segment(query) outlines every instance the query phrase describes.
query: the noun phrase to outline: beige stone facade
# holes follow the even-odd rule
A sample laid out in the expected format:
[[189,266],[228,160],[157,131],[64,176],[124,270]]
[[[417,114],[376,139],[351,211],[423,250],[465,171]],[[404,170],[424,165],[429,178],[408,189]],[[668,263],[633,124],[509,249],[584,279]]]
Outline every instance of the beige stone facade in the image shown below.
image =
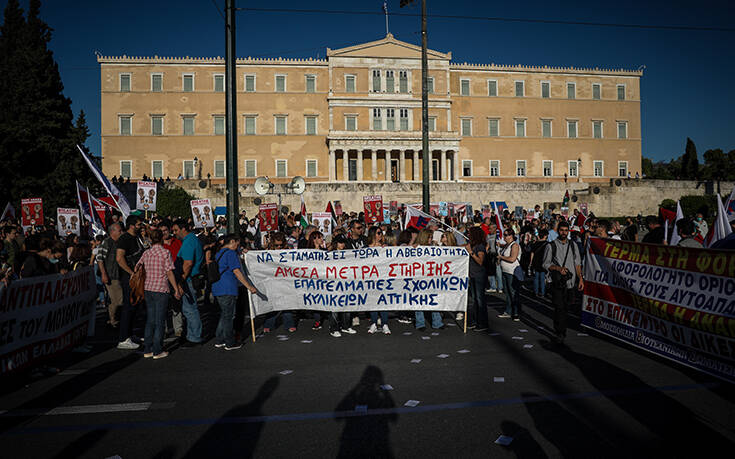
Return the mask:
[[[607,182],[610,178],[641,173],[640,71],[462,64],[451,62],[451,53],[428,51],[430,84],[429,113],[431,160],[431,180],[439,182],[528,182],[561,181]],[[327,59],[237,59],[238,167],[240,183],[251,183],[257,176],[269,176],[275,183],[285,183],[295,176],[304,176],[308,182],[413,182],[422,180],[420,48],[398,40],[389,34],[384,39],[337,50],[327,49]],[[225,136],[224,59],[218,58],[121,57],[98,57],[101,68],[101,129],[103,169],[107,176],[193,178],[212,176],[213,183],[224,182]]]

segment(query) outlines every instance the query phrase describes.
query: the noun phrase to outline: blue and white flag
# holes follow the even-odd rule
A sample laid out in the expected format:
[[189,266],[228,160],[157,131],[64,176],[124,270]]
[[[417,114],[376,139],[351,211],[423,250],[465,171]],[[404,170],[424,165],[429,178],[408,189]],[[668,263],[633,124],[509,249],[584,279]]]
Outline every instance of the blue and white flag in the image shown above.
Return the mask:
[[123,215],[126,220],[131,211],[129,203],[123,195],[114,184],[111,183],[99,168],[87,155],[78,144],[77,147],[88,165],[105,190],[113,199],[117,207]]

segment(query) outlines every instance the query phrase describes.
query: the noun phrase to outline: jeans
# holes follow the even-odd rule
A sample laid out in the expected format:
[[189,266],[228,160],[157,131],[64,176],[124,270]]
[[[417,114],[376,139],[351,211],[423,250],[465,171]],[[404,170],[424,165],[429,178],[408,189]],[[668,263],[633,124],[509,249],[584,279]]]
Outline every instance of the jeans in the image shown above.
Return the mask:
[[544,296],[546,291],[546,272],[542,271],[538,271],[534,273],[534,291],[536,295]]
[[130,275],[121,269],[119,275],[120,279],[119,280],[122,291],[122,302],[119,308],[120,313],[119,332],[119,342],[123,342],[132,336],[133,312],[130,302]]
[[[431,312],[431,327],[435,329],[441,328],[443,326],[442,317],[440,312]],[[416,328],[425,328],[425,317],[423,311],[415,311],[415,324]]]
[[520,282],[513,274],[503,273],[506,297],[506,307],[505,312],[511,316],[516,317],[519,315],[520,305]]
[[181,299],[182,301],[182,313],[186,320],[187,335],[186,338],[189,342],[198,343],[202,341],[202,324],[198,308],[196,293],[194,289],[191,277],[188,277],[183,285],[184,293]]
[[491,282],[490,281],[491,289],[494,285],[498,292],[503,291],[503,282],[502,271],[500,265],[496,265],[495,274],[490,276]]
[[168,307],[169,294],[157,292],[145,291],[144,296],[147,309],[147,313],[144,338],[144,352],[148,353],[152,352],[155,356],[159,354],[163,351],[163,339],[167,307]]
[[559,288],[551,286],[552,298],[552,303],[554,306],[554,330],[557,336],[562,338],[566,336],[567,322],[567,309],[573,303],[575,291],[573,288]]
[[280,314],[283,316],[283,322],[285,329],[294,328],[293,313],[289,311],[278,311],[274,312],[265,320],[264,327],[265,328],[272,330],[275,328],[276,320]]
[[233,295],[224,295],[215,297],[216,301],[219,305],[221,314],[216,330],[216,344],[224,344],[231,347],[236,345],[236,341],[234,337],[233,325],[235,309],[237,301],[237,297]]
[[383,311],[377,312],[374,311],[370,312],[371,322],[377,326],[378,314],[380,314],[381,323],[385,326],[388,322],[388,313],[387,311]]
[[469,293],[472,297],[472,305],[468,311],[468,315],[467,319],[469,324],[478,326],[480,328],[487,328],[489,324],[487,309],[485,298],[485,280],[486,276],[480,276],[476,277],[470,277],[469,288]]
[[339,331],[351,327],[350,317],[350,313],[339,313],[333,312],[329,314],[329,329],[330,333],[335,331]]

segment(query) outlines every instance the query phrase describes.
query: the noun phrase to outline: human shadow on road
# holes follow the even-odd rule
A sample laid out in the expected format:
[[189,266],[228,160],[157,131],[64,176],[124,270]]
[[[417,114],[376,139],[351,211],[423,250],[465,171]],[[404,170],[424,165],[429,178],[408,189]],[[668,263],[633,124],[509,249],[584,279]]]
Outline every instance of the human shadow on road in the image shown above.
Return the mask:
[[[577,352],[565,346],[556,346],[549,344],[541,344],[576,366],[587,379],[601,394],[644,426],[657,437],[648,443],[649,453],[655,456],[671,455],[673,457],[700,457],[709,452],[732,450],[732,441],[719,433],[704,420],[685,406],[656,388],[647,384],[637,376],[602,359]],[[642,450],[635,452],[645,454]]]
[[528,430],[513,421],[505,420],[501,422],[501,433],[506,436],[513,437],[513,442],[505,448],[515,453],[517,458],[547,458],[548,456],[539,444]]
[[382,371],[377,366],[368,366],[357,384],[339,403],[335,409],[337,413],[336,420],[345,420],[345,425],[340,438],[339,458],[372,457],[390,458],[394,457],[391,447],[389,435],[390,434],[389,423],[397,421],[398,415],[392,411],[395,404],[389,392],[380,387],[385,384]]
[[97,429],[86,433],[66,446],[58,453],[54,457],[54,459],[76,458],[81,457],[107,434],[108,431],[104,429]]
[[267,380],[261,387],[255,397],[249,403],[237,406],[227,412],[210,428],[204,434],[183,457],[194,459],[208,457],[221,457],[225,458],[240,457],[248,458],[253,457],[256,446],[265,423],[261,418],[263,414],[263,406],[276,390],[281,380],[276,376]]

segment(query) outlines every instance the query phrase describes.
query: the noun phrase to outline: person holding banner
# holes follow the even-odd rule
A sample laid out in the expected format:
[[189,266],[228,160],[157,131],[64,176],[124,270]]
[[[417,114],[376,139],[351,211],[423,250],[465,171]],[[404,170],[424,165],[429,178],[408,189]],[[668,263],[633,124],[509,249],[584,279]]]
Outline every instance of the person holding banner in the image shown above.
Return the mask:
[[566,336],[567,309],[573,303],[575,285],[579,291],[583,291],[584,285],[581,269],[581,257],[577,245],[569,240],[569,223],[563,220],[558,223],[558,238],[547,245],[544,255],[543,266],[551,277],[552,303],[554,307],[554,328],[555,334],[554,341],[558,344],[562,344]]
[[485,241],[485,233],[480,226],[474,226],[469,228],[468,237],[469,241],[465,246],[470,258],[469,269],[469,291],[472,296],[473,302],[472,307],[468,311],[468,328],[475,329],[475,331],[483,331],[489,329],[489,323],[485,298],[485,287],[487,279],[487,272],[484,266],[484,260],[487,255]]
[[243,345],[236,341],[233,329],[233,323],[238,295],[238,288],[241,284],[252,293],[257,293],[257,289],[252,285],[244,275],[238,252],[240,245],[240,237],[234,234],[229,234],[224,237],[221,249],[217,251],[215,258],[219,271],[220,279],[212,284],[212,292],[220,308],[220,318],[216,330],[215,348],[223,348],[227,351],[239,349]]
[[[417,246],[433,246],[433,231],[424,227],[418,234],[416,238],[414,247]],[[425,321],[425,315],[424,311],[415,311],[414,318],[415,316],[415,329],[422,331],[426,330]],[[442,321],[442,317],[440,312],[435,311],[431,313],[431,327],[434,329],[442,329],[445,327]]]
[[[293,314],[291,311],[283,311],[281,312],[273,312],[265,321],[263,328],[263,333],[270,333],[275,327],[276,321],[279,315],[283,314],[283,325],[291,333],[295,332],[296,328],[294,323]],[[288,249],[286,242],[286,238],[284,233],[278,231],[271,233],[270,241],[266,250],[284,250]]]
[[181,298],[183,292],[174,275],[174,265],[170,254],[162,245],[163,237],[162,232],[158,229],[150,231],[151,247],[145,251],[136,265],[134,269],[145,269],[144,296],[147,309],[144,344],[144,358],[162,359],[168,356],[168,352],[163,350],[163,340],[165,325],[165,321],[169,297],[169,284],[174,288],[176,298]]
[[[368,330],[369,335],[378,332],[378,314],[380,314],[380,319],[382,326],[382,332],[387,335],[391,335],[391,331],[388,325],[388,311],[380,311],[380,313],[373,311],[370,314],[372,324]],[[384,235],[382,229],[378,226],[373,226],[369,228],[368,235],[368,247],[384,247]]]

